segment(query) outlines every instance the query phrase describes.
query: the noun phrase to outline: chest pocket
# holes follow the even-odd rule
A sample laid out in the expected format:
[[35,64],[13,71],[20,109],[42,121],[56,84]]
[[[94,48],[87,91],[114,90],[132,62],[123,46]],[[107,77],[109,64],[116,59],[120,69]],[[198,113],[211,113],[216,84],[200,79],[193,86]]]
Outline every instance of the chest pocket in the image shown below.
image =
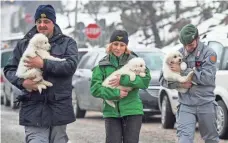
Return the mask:
[[194,68],[195,66],[195,61],[188,61],[187,63],[187,67],[190,68]]
[[184,61],[187,65],[187,68],[194,68],[195,66],[195,58],[188,58],[186,59],[187,58],[183,59],[183,63]]
[[51,52],[50,52],[52,56],[60,58],[64,58],[64,55],[66,50],[66,46],[63,46],[55,44],[51,44]]
[[200,69],[202,67],[202,63],[203,63],[201,59],[200,58],[190,57],[188,58],[183,60],[185,63],[186,61],[187,67],[188,68],[194,68],[194,67],[198,69]]

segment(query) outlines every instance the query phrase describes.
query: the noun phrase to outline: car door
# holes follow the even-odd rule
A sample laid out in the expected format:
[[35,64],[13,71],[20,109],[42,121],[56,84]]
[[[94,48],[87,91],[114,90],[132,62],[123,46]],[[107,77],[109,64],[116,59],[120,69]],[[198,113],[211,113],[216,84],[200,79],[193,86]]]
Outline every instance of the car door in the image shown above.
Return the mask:
[[91,68],[93,67],[95,62],[98,55],[97,53],[92,52],[88,53],[84,56],[83,57],[79,63],[78,67],[74,75],[75,76],[74,79],[75,79],[74,82],[75,92],[77,97],[78,103],[81,109],[86,109],[84,110],[91,109],[92,104],[91,106],[90,101],[91,97],[90,90],[90,85],[92,74]]
[[226,79],[228,77],[228,73],[226,67],[228,66],[227,64],[228,56],[227,58],[228,54],[227,56],[228,52],[227,54],[227,48],[223,48],[225,47],[220,43],[216,41],[209,41],[208,44],[208,46],[214,50],[216,52],[217,56],[217,64],[216,81],[216,85],[228,85],[228,81],[223,79]]
[[[89,96],[90,106],[93,110],[99,111],[102,111],[103,100],[99,98],[96,98],[91,95],[91,93],[89,93],[90,97]],[[98,52],[98,55],[95,62],[93,66],[91,69],[91,78],[92,76],[92,68],[96,66],[97,66],[100,60],[106,55],[105,52]],[[88,83],[91,84],[91,83],[92,82]]]

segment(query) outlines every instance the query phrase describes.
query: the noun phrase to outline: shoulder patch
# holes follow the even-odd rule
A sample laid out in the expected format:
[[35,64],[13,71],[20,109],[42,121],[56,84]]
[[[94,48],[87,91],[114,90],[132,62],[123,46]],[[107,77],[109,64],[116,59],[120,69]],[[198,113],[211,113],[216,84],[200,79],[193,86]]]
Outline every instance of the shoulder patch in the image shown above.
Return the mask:
[[211,55],[209,58],[211,63],[216,63],[217,59],[216,55]]

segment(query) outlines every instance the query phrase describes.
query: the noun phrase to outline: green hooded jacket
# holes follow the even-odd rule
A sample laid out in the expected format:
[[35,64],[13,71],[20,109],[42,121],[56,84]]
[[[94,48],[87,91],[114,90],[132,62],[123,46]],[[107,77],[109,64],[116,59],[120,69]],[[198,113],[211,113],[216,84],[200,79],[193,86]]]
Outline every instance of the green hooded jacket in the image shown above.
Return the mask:
[[107,77],[113,72],[120,68],[124,65],[131,59],[135,57],[133,54],[123,54],[122,56],[118,57],[114,56],[113,54],[109,54],[102,59],[96,67],[94,67],[92,77],[91,86],[90,90],[92,95],[97,98],[101,98],[105,100],[114,100],[115,106],[116,104],[115,109],[104,101],[103,102],[103,116],[106,117],[121,117],[129,115],[143,115],[143,105],[141,100],[139,96],[139,89],[144,89],[148,88],[149,83],[151,79],[150,72],[148,68],[146,68],[146,76],[144,77],[136,76],[136,78],[134,81],[130,81],[130,79],[129,75],[121,75],[120,81],[120,85],[134,88],[127,94],[129,95],[121,99],[120,98],[120,90],[118,89],[114,89],[102,86],[102,83],[105,79]]

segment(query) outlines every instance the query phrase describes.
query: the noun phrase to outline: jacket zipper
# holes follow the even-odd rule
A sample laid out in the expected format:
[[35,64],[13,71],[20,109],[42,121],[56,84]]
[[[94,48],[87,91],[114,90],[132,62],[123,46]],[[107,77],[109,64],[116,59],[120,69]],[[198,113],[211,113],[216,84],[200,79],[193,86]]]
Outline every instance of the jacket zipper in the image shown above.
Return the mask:
[[[120,113],[119,102],[120,101],[115,102],[117,103],[117,106],[118,116],[121,117]],[[116,70],[120,69],[119,60],[117,60],[118,62],[118,68],[117,66]]]
[[119,118],[120,116],[120,112],[119,105],[119,101],[116,102],[116,103],[118,114]]

